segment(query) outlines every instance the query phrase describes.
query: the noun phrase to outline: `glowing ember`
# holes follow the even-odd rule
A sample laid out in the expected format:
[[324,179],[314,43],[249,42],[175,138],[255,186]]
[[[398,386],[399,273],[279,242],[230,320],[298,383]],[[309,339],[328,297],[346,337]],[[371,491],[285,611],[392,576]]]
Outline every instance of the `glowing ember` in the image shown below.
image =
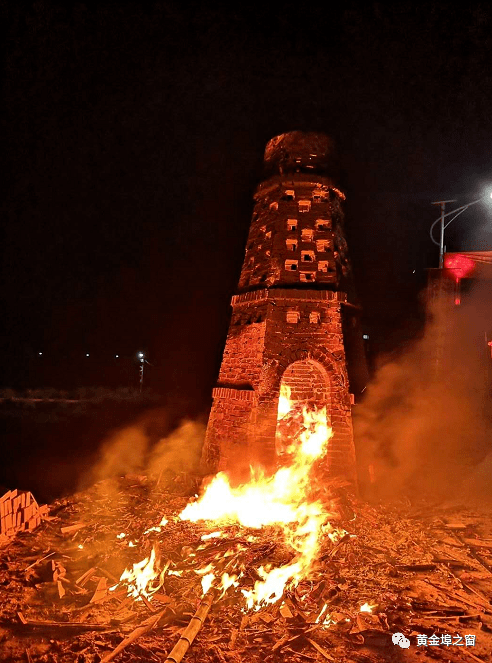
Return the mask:
[[169,521],[164,517],[163,517],[160,522],[158,526],[154,526],[149,528],[143,532],[143,536],[151,532],[156,532],[160,533],[163,527],[167,525]]
[[207,566],[201,569],[195,569],[195,573],[200,574],[198,575],[203,575],[207,574],[213,569],[213,565],[212,564],[208,564]]
[[331,617],[328,613],[328,605],[329,604],[325,603],[315,621],[316,624],[320,624],[324,627],[328,627],[331,625],[336,623]]
[[121,533],[116,536],[117,539],[122,539],[126,537],[126,534],[125,533]]
[[220,531],[216,531],[218,532],[213,532],[209,534],[206,534],[201,536],[201,540],[203,541],[215,538],[219,538],[222,536],[222,532]]
[[202,587],[203,595],[205,595],[212,585],[213,581],[215,577],[213,573],[207,573],[207,574],[203,576],[201,583]]
[[372,613],[373,610],[376,606],[376,604],[370,604],[366,602],[360,608],[360,612],[365,612]]

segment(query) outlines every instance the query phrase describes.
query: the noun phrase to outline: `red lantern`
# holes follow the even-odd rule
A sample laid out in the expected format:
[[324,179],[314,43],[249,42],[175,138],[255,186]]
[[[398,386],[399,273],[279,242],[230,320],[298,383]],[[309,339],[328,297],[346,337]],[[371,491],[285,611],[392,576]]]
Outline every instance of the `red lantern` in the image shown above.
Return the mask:
[[466,256],[461,254],[446,254],[444,261],[444,265],[450,276],[458,283],[460,279],[464,278],[470,274],[474,270],[475,262]]

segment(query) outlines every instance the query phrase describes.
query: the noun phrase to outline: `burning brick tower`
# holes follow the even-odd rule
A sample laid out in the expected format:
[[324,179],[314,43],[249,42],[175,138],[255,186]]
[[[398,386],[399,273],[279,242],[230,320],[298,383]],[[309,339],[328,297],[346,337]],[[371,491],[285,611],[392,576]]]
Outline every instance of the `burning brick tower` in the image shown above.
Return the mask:
[[[347,302],[347,292],[350,288],[350,269],[343,229],[343,215],[341,204],[345,197],[332,180],[333,147],[329,137],[314,133],[291,132],[271,139],[265,149],[265,167],[267,178],[258,187],[254,196],[255,204],[237,293],[232,299],[232,315],[207,430],[202,459],[204,469],[211,472],[259,462],[268,467],[275,466],[280,392],[287,387],[293,406],[307,405],[327,408],[327,418],[334,434],[330,442],[325,468],[328,473],[355,480],[356,473],[351,411],[353,394],[362,391],[365,366],[359,322],[359,308]],[[355,367],[353,385],[349,383],[350,358],[347,354],[348,345],[354,349]]]

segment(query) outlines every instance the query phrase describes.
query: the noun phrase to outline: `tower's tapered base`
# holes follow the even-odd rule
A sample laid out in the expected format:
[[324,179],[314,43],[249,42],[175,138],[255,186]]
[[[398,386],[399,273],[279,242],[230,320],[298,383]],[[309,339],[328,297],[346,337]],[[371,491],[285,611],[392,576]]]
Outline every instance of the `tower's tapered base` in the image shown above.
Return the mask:
[[327,420],[333,431],[325,461],[326,470],[331,475],[342,476],[353,482],[356,476],[351,407],[342,331],[342,294],[329,291],[264,290],[235,296],[232,303],[234,309],[217,386],[212,393],[214,399],[208,424],[203,455],[203,467],[210,472],[226,470],[240,474],[256,462],[270,469],[277,463],[276,439],[279,420],[278,403],[282,384],[288,387],[293,407],[326,407]]

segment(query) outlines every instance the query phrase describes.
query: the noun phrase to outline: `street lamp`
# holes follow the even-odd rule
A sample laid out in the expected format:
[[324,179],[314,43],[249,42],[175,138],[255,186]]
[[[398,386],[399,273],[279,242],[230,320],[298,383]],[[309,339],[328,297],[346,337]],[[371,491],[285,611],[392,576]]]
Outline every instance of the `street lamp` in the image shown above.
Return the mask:
[[137,355],[140,365],[140,393],[142,393],[143,385],[144,370],[144,366],[146,362],[145,358],[145,354],[142,352],[138,352]]
[[[480,198],[449,212],[445,213],[445,207],[447,203],[457,202],[454,200],[437,201],[432,203],[434,205],[439,205],[441,209],[441,216],[432,223],[430,230],[430,235],[432,242],[440,247],[439,262],[439,268],[442,269],[444,265],[444,254],[445,250],[444,239],[444,231],[458,216],[471,206],[484,200],[485,196],[480,197]],[[435,225],[440,222],[440,240],[439,242],[434,239],[433,232]],[[450,220],[445,223],[445,219],[454,214]],[[489,197],[492,198],[492,192]]]

